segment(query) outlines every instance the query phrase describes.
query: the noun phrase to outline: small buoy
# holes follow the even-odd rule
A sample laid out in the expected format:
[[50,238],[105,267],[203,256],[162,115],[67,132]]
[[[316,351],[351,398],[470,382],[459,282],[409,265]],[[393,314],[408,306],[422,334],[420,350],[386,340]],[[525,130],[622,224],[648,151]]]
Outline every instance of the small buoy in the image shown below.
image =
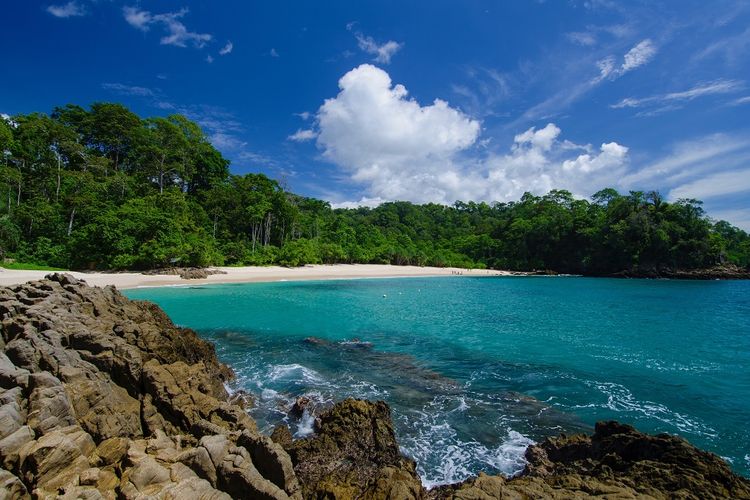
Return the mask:
[[385,294],[383,294],[383,297],[385,298],[388,296]]

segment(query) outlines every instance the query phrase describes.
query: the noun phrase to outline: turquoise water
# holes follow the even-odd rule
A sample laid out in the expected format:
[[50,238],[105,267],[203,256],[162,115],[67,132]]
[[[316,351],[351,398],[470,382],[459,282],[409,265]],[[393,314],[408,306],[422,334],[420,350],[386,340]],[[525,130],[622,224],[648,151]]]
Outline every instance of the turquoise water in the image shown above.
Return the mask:
[[306,393],[320,408],[348,395],[389,401],[403,452],[417,460],[419,473],[427,486],[456,481],[481,471],[515,473],[523,467],[523,451],[529,443],[560,432],[589,431],[598,419],[618,419],[646,431],[675,433],[728,459],[737,472],[750,474],[750,281],[669,281],[596,279],[565,277],[446,277],[430,278],[350,280],[155,288],[126,291],[129,297],[156,301],[177,324],[190,327],[216,344],[218,355],[239,374],[233,385],[258,395],[253,415],[267,433],[282,420],[299,436],[308,435],[313,421],[307,413],[298,421],[286,415],[293,399]]

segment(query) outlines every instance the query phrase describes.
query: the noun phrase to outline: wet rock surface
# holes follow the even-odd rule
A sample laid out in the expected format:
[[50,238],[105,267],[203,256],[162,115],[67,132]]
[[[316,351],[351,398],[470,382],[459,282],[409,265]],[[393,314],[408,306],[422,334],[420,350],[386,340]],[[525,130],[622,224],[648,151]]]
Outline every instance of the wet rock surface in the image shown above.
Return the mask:
[[[42,280],[0,290],[0,498],[195,498],[214,499],[391,498],[750,498],[750,482],[732,473],[724,461],[670,435],[650,436],[615,422],[599,423],[594,434],[552,438],[527,449],[528,466],[518,478],[482,475],[462,483],[426,491],[421,485],[414,462],[400,453],[387,403],[347,399],[317,414],[314,436],[294,441],[287,426],[278,426],[270,437],[261,435],[243,407],[253,406],[251,397],[230,397],[223,386],[234,374],[216,359],[213,347],[188,329],[177,328],[155,304],[128,300],[112,287],[94,288],[67,275],[53,274]],[[310,411],[310,402],[298,401],[298,412]]]

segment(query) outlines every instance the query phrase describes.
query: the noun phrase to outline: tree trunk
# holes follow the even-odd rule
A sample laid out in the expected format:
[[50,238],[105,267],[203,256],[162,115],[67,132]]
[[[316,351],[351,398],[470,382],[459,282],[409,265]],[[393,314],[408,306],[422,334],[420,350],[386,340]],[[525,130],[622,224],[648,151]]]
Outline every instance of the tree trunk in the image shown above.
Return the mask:
[[61,159],[59,153],[57,155],[57,178],[56,191],[55,200],[57,204],[59,201],[59,196],[61,180]]
[[68,227],[67,231],[67,235],[68,237],[71,235],[73,227],[74,219],[76,211],[76,208],[74,207],[70,215]]

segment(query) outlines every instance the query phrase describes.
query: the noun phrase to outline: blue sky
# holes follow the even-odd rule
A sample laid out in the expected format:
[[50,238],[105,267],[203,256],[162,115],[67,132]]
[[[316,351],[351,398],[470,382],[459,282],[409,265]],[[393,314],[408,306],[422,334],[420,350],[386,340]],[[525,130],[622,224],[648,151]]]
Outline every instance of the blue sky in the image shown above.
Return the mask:
[[397,199],[451,203],[456,200],[510,201],[529,191],[541,194],[552,188],[565,188],[582,197],[609,185],[623,192],[633,189],[659,189],[667,198],[694,197],[703,199],[710,215],[750,228],[750,2],[563,0],[531,1],[340,1],[314,2],[54,0],[5,2],[0,37],[3,76],[0,80],[0,113],[49,112],[56,105],[119,100],[144,117],[180,112],[199,122],[232,164],[233,173],[265,172],[296,192],[328,200],[340,207]]

